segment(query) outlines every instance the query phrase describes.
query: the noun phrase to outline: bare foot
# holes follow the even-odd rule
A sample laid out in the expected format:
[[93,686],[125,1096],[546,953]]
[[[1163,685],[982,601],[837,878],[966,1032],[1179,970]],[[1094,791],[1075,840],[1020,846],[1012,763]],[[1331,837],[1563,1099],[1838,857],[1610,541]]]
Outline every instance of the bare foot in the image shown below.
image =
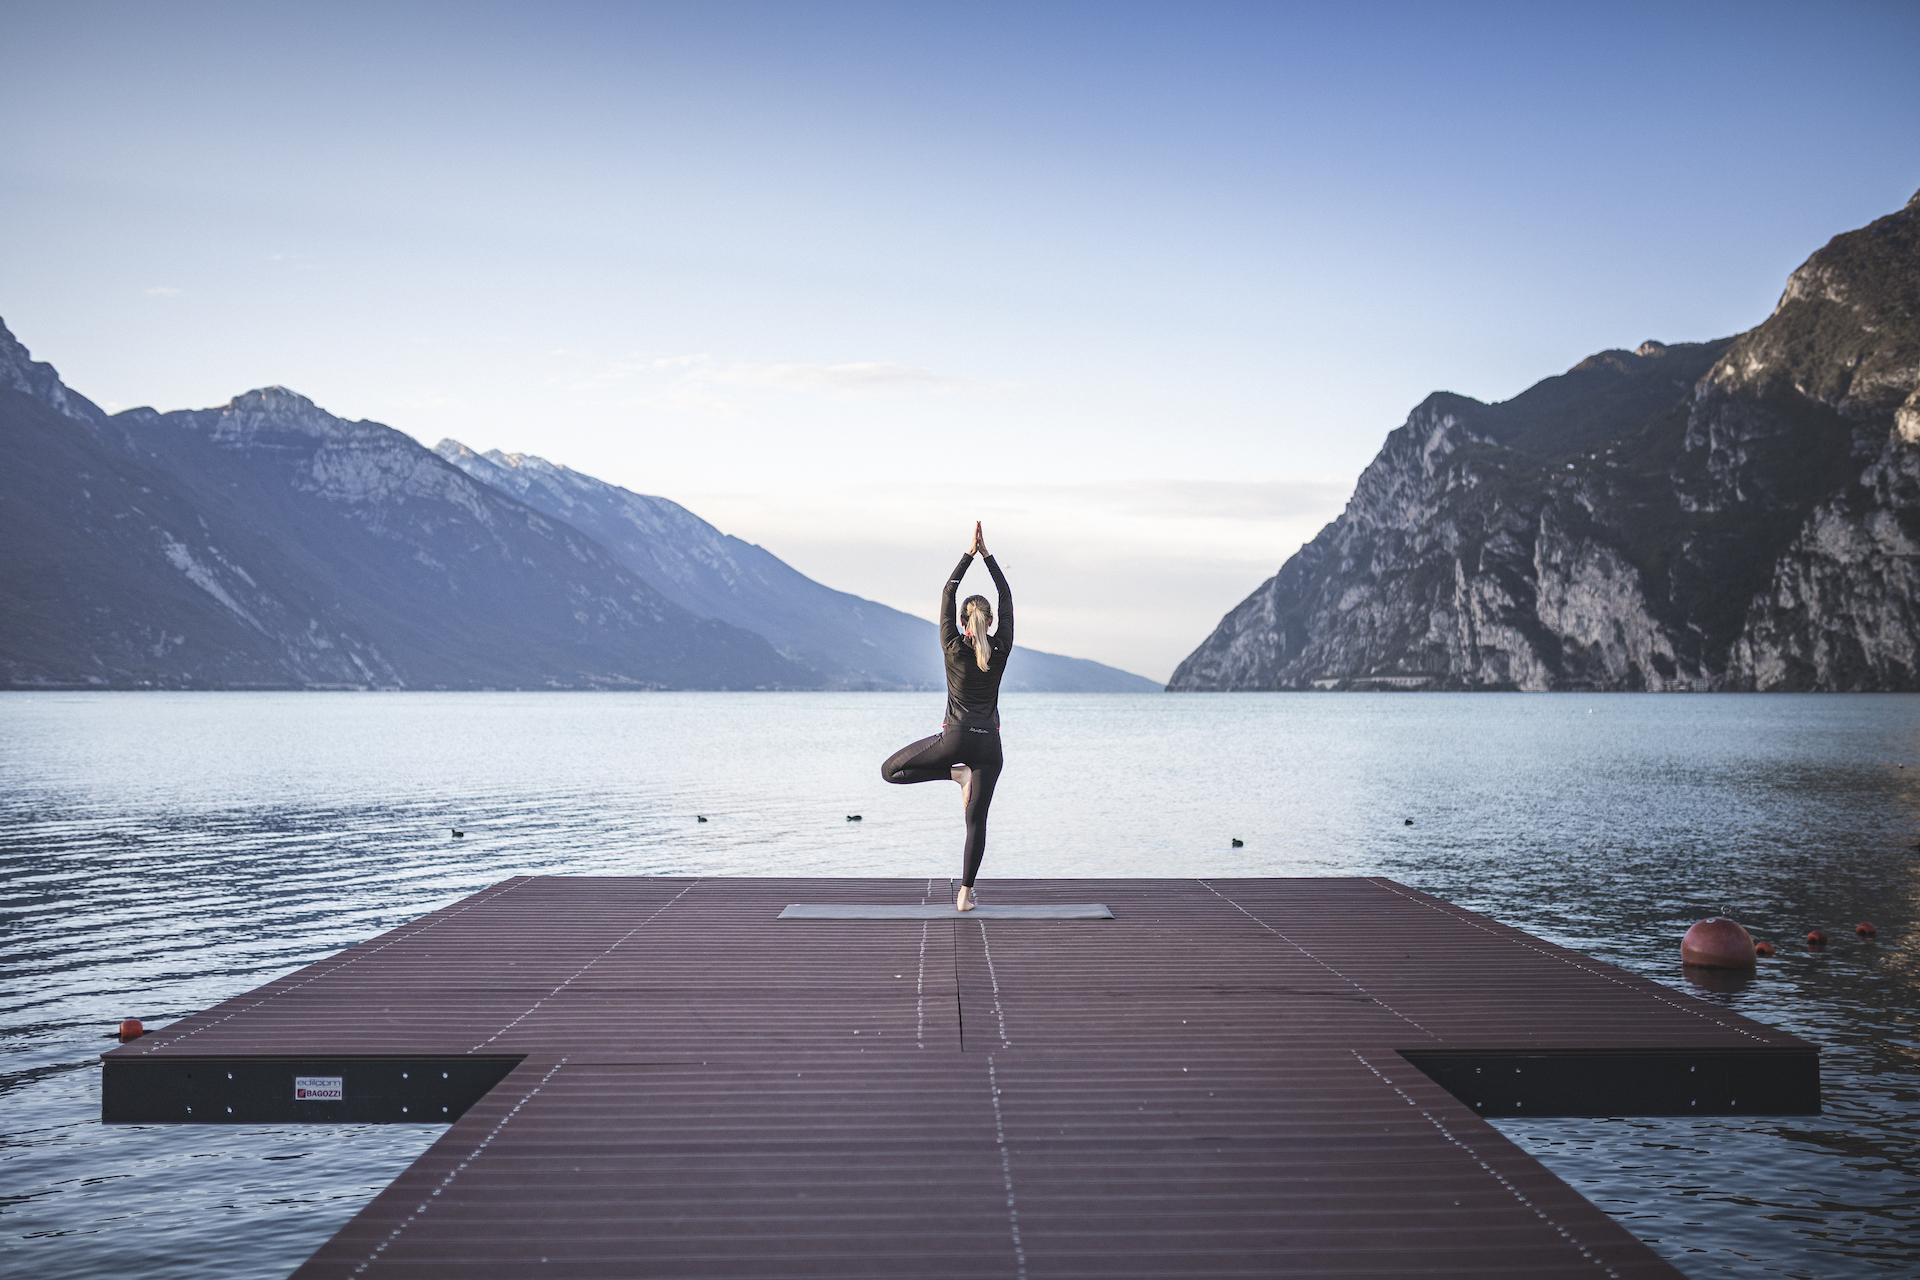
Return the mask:
[[972,887],[962,886],[958,892],[956,899],[956,910],[960,912],[967,912],[972,910],[978,905]]
[[951,770],[952,779],[961,785],[964,810],[970,802],[970,796],[972,773],[970,767],[963,765],[954,765]]

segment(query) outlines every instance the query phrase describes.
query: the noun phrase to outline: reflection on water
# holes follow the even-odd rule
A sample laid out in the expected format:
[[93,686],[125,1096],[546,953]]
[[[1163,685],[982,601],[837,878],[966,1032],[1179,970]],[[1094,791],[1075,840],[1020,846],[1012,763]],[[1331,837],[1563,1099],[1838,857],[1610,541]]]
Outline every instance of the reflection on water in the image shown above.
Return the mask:
[[[514,873],[944,875],[958,869],[958,802],[942,788],[884,786],[878,761],[938,724],[936,695],[0,694],[0,863],[6,874],[0,1016],[6,1136],[0,1150],[0,1261],[11,1274],[282,1277],[434,1139],[433,1126],[102,1128],[95,1057],[122,1016],[164,1024]],[[1920,1270],[1920,1000],[1912,951],[1920,858],[1920,699],[1904,696],[1418,695],[1011,696],[985,876],[1384,874],[1823,1044],[1826,1113],[1789,1119],[1501,1121],[1502,1130],[1691,1274],[1826,1276]],[[1688,923],[1727,914],[1781,949],[1748,977],[1681,968],[1677,942]],[[1819,951],[1800,941],[1817,924],[1835,940]],[[1875,942],[1853,936],[1860,919],[1879,925]]]
[[1753,970],[1731,970],[1701,967],[1697,965],[1682,965],[1682,972],[1686,987],[1695,994],[1738,995],[1751,989],[1758,977],[1757,967]]

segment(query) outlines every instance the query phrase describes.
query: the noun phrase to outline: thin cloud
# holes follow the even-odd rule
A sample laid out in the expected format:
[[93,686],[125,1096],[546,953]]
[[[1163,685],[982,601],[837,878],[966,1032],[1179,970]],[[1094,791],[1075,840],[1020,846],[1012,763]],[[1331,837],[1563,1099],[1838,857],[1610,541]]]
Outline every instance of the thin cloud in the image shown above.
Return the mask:
[[761,545],[818,581],[929,619],[938,605],[939,572],[951,564],[977,518],[983,518],[990,542],[1018,576],[1025,641],[1036,648],[1089,657],[1157,678],[1166,678],[1225,614],[1268,578],[1342,508],[1351,482],[1294,477],[1219,482],[1136,478],[1101,482],[960,487],[902,483],[829,489],[809,485],[776,497],[760,491],[680,492],[669,494],[728,532]]
[[842,392],[859,392],[895,388],[921,388],[939,391],[954,391],[970,385],[967,380],[948,376],[927,369],[880,362],[854,362],[830,365],[787,364],[757,365],[738,363],[713,371],[710,376],[717,381]]
[[722,396],[706,390],[694,384],[677,384],[658,394],[630,402],[633,406],[672,412],[702,415],[710,417],[739,417],[743,411],[740,406]]
[[1071,487],[1067,490],[1092,502],[1129,515],[1169,518],[1267,521],[1336,512],[1343,506],[1352,486],[1351,482],[1308,480],[1222,481],[1198,480],[1139,480]]
[[182,292],[179,288],[163,286],[156,286],[145,289],[144,293],[148,296],[163,296],[167,297],[176,296]]
[[[1136,479],[1072,484],[991,485],[977,489],[978,501],[1006,512],[1083,512],[1138,520],[1266,522],[1290,521],[1305,518],[1331,519],[1344,506],[1352,488],[1352,480],[1284,479],[1236,481]],[[946,490],[915,491],[912,501],[943,501]]]
[[731,412],[737,409],[723,394],[724,389],[760,388],[837,396],[857,396],[885,392],[916,391],[948,394],[978,385],[970,380],[919,367],[869,361],[828,364],[725,362],[703,353],[650,357],[630,357],[568,384],[570,390],[584,390],[634,381],[659,385],[659,390],[645,401],[652,405]]

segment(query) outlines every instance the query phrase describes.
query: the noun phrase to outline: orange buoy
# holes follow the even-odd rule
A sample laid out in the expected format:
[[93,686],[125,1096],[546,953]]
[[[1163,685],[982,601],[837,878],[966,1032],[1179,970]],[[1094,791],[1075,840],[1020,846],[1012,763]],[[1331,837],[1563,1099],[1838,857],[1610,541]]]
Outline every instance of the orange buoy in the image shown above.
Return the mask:
[[1810,947],[1817,947],[1824,946],[1828,939],[1824,931],[1816,928],[1807,934],[1806,941]]
[[1718,917],[1696,922],[1683,937],[1681,951],[1683,963],[1702,967],[1739,969],[1755,967],[1756,947],[1747,931],[1735,921]]
[[1856,927],[1855,931],[1858,936],[1865,938],[1873,938],[1877,936],[1877,928],[1872,922],[1861,922]]
[[1757,956],[1771,956],[1775,954],[1776,948],[1770,941],[1762,940],[1757,940],[1754,945]]
[[119,1030],[119,1036],[123,1039],[129,1039],[136,1038],[144,1034],[144,1027],[140,1019],[130,1018],[122,1021]]

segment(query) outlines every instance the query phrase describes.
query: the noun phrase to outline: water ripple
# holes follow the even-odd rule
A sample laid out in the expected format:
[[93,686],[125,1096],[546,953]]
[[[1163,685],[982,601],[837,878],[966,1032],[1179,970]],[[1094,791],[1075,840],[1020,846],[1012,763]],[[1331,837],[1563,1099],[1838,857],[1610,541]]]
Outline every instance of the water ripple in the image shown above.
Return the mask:
[[[938,720],[939,699],[906,695],[105,695],[0,695],[0,1096],[10,1121],[0,1144],[0,1259],[18,1274],[264,1277],[288,1273],[438,1135],[435,1126],[101,1127],[96,1056],[122,1016],[164,1025],[513,874],[947,875],[958,856],[958,799],[944,788],[885,787],[877,762]],[[1011,697],[986,875],[1386,875],[1823,1044],[1825,1114],[1785,1119],[1500,1121],[1502,1130],[1691,1275],[1879,1275],[1920,1269],[1920,976],[1910,947],[1920,900],[1920,699],[1907,697],[1255,696]],[[1731,914],[1782,948],[1752,979],[1691,986],[1675,955],[1685,925],[1707,914]],[[1823,953],[1796,941],[1815,923],[1836,935]],[[1876,944],[1851,937],[1860,918],[1881,926]]]

